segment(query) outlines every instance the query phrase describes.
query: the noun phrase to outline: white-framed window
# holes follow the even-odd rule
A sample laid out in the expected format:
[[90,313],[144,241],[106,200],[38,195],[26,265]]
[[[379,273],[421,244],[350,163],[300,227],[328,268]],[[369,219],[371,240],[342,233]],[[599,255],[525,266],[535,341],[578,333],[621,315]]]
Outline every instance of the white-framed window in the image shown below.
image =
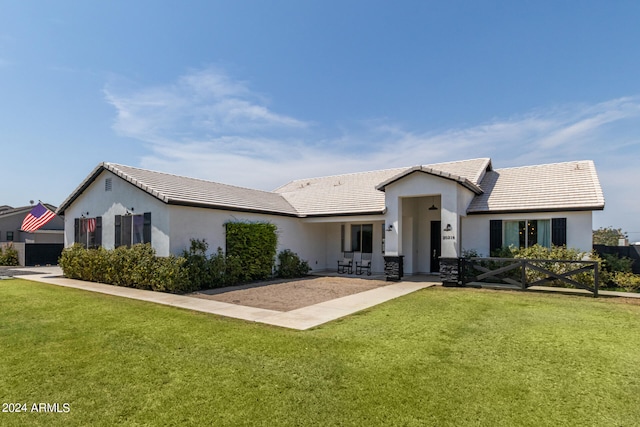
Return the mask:
[[525,248],[537,244],[544,247],[550,248],[552,240],[551,227],[551,219],[525,220],[513,220],[503,221],[503,244],[507,247]]

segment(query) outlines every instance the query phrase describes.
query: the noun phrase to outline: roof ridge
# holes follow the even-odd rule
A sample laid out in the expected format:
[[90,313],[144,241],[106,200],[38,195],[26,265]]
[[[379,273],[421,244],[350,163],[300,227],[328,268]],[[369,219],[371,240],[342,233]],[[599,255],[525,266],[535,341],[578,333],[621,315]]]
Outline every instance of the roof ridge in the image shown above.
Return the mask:
[[[240,189],[253,191],[272,194],[276,194],[273,191],[263,190],[240,186],[239,185],[229,184],[217,181],[210,180],[171,173],[137,167],[115,163],[108,162],[104,162],[105,165],[113,166],[117,168],[118,166],[123,167],[139,170],[139,171],[150,172],[162,175],[170,176],[208,183],[218,184],[227,187],[231,187]],[[125,173],[124,171],[121,172]]]
[[432,168],[443,165],[458,163],[464,163],[481,160],[486,161],[491,161],[490,157],[480,157],[478,158],[452,161],[426,164],[422,164],[407,166],[403,166],[380,169],[374,169],[365,171],[345,173],[312,177],[295,179],[287,182],[272,191],[276,192],[282,188],[287,186],[293,183],[300,182],[341,177],[345,177],[371,173],[377,173],[396,170],[405,170],[417,167],[427,167]]
[[518,166],[494,169],[494,171],[508,170],[519,169],[531,168],[545,166],[561,165],[581,163],[593,163],[593,161],[591,160],[572,160],[574,161],[557,162],[549,163],[545,163],[533,165]]

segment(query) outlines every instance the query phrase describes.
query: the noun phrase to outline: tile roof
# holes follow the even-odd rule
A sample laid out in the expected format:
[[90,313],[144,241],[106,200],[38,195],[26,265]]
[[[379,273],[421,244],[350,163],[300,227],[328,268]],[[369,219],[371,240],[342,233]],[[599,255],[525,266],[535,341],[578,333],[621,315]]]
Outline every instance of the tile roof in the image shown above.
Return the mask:
[[478,184],[485,171],[490,165],[490,159],[485,158],[420,166],[412,168],[407,167],[331,176],[298,180],[293,181],[273,191],[280,194],[302,214],[315,216],[368,213],[382,213],[385,208],[385,194],[376,188],[381,184],[388,184],[405,175],[419,169],[424,172],[463,182],[468,181],[474,185]]
[[480,185],[484,193],[475,197],[468,208],[467,213],[511,212],[574,210],[600,210],[604,208],[604,198],[593,161],[574,161],[570,162],[501,169],[487,172]]
[[269,213],[292,216],[297,216],[296,210],[284,199],[276,193],[251,189],[165,173],[105,162],[100,164],[61,205],[58,211],[63,212],[95,179],[103,170],[107,170],[136,186],[167,204],[172,204],[203,207]]
[[563,210],[589,210],[604,209],[604,200],[593,162],[583,161],[493,170],[490,158],[479,158],[470,160],[321,177],[291,181],[271,192],[251,189],[110,163],[101,163],[60,206],[57,213],[62,214],[73,202],[104,170],[108,170],[167,204],[172,204],[303,217],[383,213],[385,209],[384,187],[410,173],[425,173],[456,181],[477,194],[468,208],[468,213],[513,212]]

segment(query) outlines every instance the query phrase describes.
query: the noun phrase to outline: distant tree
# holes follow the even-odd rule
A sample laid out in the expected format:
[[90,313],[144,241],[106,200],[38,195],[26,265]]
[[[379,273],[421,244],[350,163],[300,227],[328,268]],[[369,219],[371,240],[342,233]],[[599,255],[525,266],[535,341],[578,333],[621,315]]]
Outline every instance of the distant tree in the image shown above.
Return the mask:
[[597,230],[593,230],[593,244],[605,245],[610,246],[617,246],[619,242],[619,239],[623,239],[628,237],[626,232],[625,232],[620,228],[616,229],[610,226],[611,227],[602,227]]

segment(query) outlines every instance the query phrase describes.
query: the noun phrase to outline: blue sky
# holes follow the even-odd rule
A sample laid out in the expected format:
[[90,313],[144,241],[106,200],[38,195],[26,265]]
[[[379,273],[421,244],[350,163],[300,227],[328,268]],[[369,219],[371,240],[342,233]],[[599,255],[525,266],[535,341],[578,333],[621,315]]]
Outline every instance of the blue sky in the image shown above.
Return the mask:
[[101,160],[268,190],[299,178],[491,156],[495,168],[588,159],[595,162],[607,201],[605,211],[594,214],[594,226],[623,227],[634,241],[640,241],[640,201],[636,189],[640,176],[640,6],[638,1],[312,1],[64,1],[0,1],[0,138],[2,150],[1,204],[23,206],[33,199],[59,205]]

